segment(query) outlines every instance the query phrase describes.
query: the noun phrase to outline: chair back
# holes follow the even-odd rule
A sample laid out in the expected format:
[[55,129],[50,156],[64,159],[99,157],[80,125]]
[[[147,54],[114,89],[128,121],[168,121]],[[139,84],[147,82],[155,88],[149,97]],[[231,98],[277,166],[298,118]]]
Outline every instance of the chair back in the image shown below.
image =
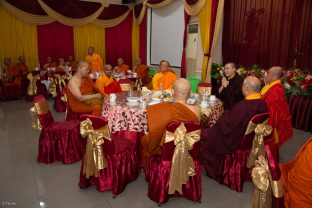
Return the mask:
[[192,92],[195,93],[197,92],[198,85],[200,82],[200,78],[194,77],[188,77],[187,79],[190,83],[192,87]]
[[81,114],[80,117],[80,121],[82,121],[88,118],[91,120],[92,124],[94,129],[96,130],[107,125],[107,120],[105,118],[98,116],[87,114]]
[[211,95],[212,87],[211,83],[208,83],[202,82],[198,84],[198,93],[201,94],[203,94],[205,91],[209,94],[207,95]]
[[[162,161],[171,161],[172,159],[175,147],[174,141],[166,142],[164,141],[162,149]],[[197,130],[200,130],[200,124],[196,122],[183,122],[186,129],[187,133]],[[199,158],[199,153],[200,149],[199,142],[197,142],[193,145],[193,149],[189,151],[190,155],[192,156],[193,160],[198,160]],[[178,122],[176,121],[171,123],[167,126],[166,131],[173,133],[174,133],[176,129],[180,126],[181,122]]]
[[40,126],[41,124],[42,128],[46,128],[53,124],[54,123],[54,119],[52,114],[49,109],[48,104],[44,96],[43,95],[39,95],[34,97],[33,101],[36,111],[37,112],[40,123]]

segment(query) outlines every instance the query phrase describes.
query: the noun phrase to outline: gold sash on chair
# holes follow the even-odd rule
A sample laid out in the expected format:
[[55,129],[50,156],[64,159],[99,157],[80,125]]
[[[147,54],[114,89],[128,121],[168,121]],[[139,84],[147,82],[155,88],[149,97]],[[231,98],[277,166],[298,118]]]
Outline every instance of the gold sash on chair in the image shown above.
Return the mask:
[[188,150],[193,150],[193,145],[200,140],[200,130],[196,130],[188,133],[183,123],[181,123],[178,127],[173,133],[168,131],[165,132],[165,143],[172,141],[174,141],[175,147],[173,155],[171,168],[170,175],[169,187],[168,194],[174,194],[176,190],[182,195],[182,184],[186,184],[190,176],[195,176],[195,168],[193,159]]
[[37,95],[38,91],[36,82],[38,81],[36,80],[40,80],[40,76],[38,75],[33,76],[32,73],[30,73],[27,75],[27,79],[29,80],[28,90],[27,91],[27,95],[32,96],[33,96]]
[[106,163],[104,155],[102,149],[102,145],[104,142],[104,138],[108,140],[111,140],[110,133],[108,126],[109,125],[106,125],[98,130],[94,130],[91,120],[88,118],[80,123],[80,132],[83,138],[89,137],[87,139],[87,141],[85,159],[83,168],[83,172],[86,176],[86,178],[93,176],[97,177],[98,175],[98,171],[102,169],[106,168]]
[[271,175],[269,168],[264,145],[264,137],[270,135],[272,131],[272,127],[266,124],[267,120],[263,123],[257,125],[251,122],[249,124],[247,128],[246,134],[255,131],[255,135],[250,153],[247,164],[248,169],[253,167],[251,174],[252,180],[256,188],[253,197],[253,208],[271,207],[271,192],[277,198],[282,197],[284,193],[283,186],[280,179],[277,181],[273,181]]
[[32,128],[36,130],[41,130],[42,128],[42,127],[39,120],[38,115],[38,114],[35,107],[31,107],[30,109],[30,113],[32,120]]

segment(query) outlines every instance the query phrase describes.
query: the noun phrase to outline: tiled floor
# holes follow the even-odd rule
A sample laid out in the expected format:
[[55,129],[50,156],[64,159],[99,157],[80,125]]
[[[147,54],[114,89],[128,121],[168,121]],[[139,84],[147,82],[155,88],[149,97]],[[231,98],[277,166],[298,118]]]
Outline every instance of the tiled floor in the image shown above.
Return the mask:
[[[79,189],[78,184],[80,166],[80,162],[67,165],[58,162],[48,165],[36,163],[36,161],[39,132],[32,130],[30,116],[28,111],[32,104],[28,103],[23,100],[18,101],[0,102],[0,207],[29,208],[37,208],[41,207],[56,208],[89,208],[93,207],[110,208],[121,208],[125,207],[144,208],[149,208],[158,207],[156,203],[150,200],[147,196],[147,184],[142,173],[137,180],[128,185],[125,191],[113,199],[111,192],[98,192],[94,187],[83,190]],[[238,208],[251,207],[251,199],[254,186],[250,183],[245,183],[243,193],[238,193],[210,179],[203,174],[202,177],[202,204],[195,203],[182,198],[171,198],[168,202],[161,207],[184,208],[200,207],[219,208],[227,207]],[[292,158],[305,141],[312,135],[302,131],[295,130],[295,134],[292,139],[282,146],[280,155],[282,161],[286,161]],[[64,120],[64,113],[57,113],[53,112],[56,120]],[[50,109],[52,109],[52,103],[50,103]]]

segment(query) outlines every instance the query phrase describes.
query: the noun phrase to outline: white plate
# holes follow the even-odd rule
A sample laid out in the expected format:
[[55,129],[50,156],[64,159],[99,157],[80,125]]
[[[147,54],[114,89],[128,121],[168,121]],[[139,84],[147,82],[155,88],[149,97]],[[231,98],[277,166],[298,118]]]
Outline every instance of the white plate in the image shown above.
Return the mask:
[[136,107],[140,105],[140,103],[138,102],[126,102],[126,105],[130,107]]
[[132,102],[130,103],[134,102],[138,102],[140,99],[140,97],[131,96],[126,98],[128,102]]
[[162,102],[152,101],[148,103],[148,105],[152,105],[157,104]]
[[161,98],[153,97],[152,98],[152,102],[161,102],[163,100]]

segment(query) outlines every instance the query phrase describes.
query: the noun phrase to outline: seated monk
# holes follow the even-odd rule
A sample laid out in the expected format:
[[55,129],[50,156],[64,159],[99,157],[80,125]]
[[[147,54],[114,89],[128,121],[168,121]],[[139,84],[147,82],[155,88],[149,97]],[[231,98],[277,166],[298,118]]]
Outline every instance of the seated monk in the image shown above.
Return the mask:
[[30,71],[27,65],[26,65],[24,56],[20,56],[18,57],[19,63],[17,63],[17,65],[19,68],[19,69],[23,76],[27,75]]
[[66,72],[64,59],[62,58],[58,58],[58,65],[56,66],[55,73],[62,74],[64,74]]
[[100,76],[97,79],[95,85],[100,91],[101,93],[106,95],[112,93],[116,93],[121,92],[121,88],[119,83],[115,80],[114,79],[112,75],[113,70],[111,65],[107,64],[104,68],[104,73]]
[[88,50],[88,54],[85,58],[85,61],[89,64],[92,73],[102,73],[103,69],[103,62],[99,54],[94,53],[94,47],[89,47]]
[[141,143],[141,151],[143,166],[145,168],[147,164],[149,156],[159,154],[161,154],[162,137],[166,129],[167,125],[174,121],[186,122],[187,121],[199,122],[200,118],[200,110],[198,106],[192,106],[187,104],[187,98],[189,97],[191,90],[191,85],[186,79],[180,78],[175,81],[173,86],[174,96],[174,103],[166,102],[149,106],[147,108],[147,118],[149,129],[149,134],[143,136]]
[[13,82],[19,84],[17,85],[21,85],[22,77],[22,73],[21,75],[20,69],[16,63],[12,63],[10,58],[9,57],[5,57],[4,60],[4,70],[3,70],[5,74],[4,75],[4,81],[8,83],[12,83]]
[[44,70],[47,70],[47,68],[54,68],[58,65],[57,64],[56,62],[52,62],[52,59],[49,55],[47,58],[47,63],[44,64]]
[[148,83],[149,81],[149,76],[148,71],[149,73],[149,67],[146,65],[141,63],[141,59],[137,59],[136,62],[136,66],[134,68],[134,72],[138,73],[137,74],[137,78],[142,80],[143,85],[144,85]]
[[65,66],[70,67],[75,70],[77,67],[78,62],[74,60],[72,55],[70,55],[69,57],[68,55],[67,63],[66,61]]
[[115,72],[118,73],[122,73],[126,74],[127,72],[128,69],[129,71],[130,67],[128,65],[124,64],[124,60],[122,58],[118,58],[117,62],[118,64],[114,69]]
[[278,159],[278,152],[279,146],[292,137],[293,132],[292,123],[292,119],[290,113],[288,104],[285,96],[284,89],[281,83],[281,77],[283,71],[281,67],[273,67],[268,70],[265,80],[266,85],[262,88],[261,93],[262,98],[267,104],[269,110],[270,116],[268,124],[272,126],[273,130],[273,134],[270,135],[271,139],[269,144],[273,152]]
[[281,165],[280,166],[282,178],[282,182],[285,190],[284,195],[285,208],[307,208],[312,207],[312,136],[303,146],[296,155],[294,159]]
[[259,79],[253,76],[247,76],[243,82],[242,91],[245,97],[246,98],[234,105],[231,109],[224,112],[213,127],[202,129],[201,134],[201,149],[200,151],[202,162],[205,167],[208,176],[214,179],[218,179],[218,176],[222,175],[225,156],[225,154],[233,153],[238,149],[249,122],[253,116],[257,114],[266,113],[268,110],[265,102],[262,100],[259,92],[261,87],[261,83]]
[[173,84],[177,78],[176,74],[175,73],[170,67],[170,65],[168,61],[162,60],[160,63],[160,67],[159,72],[155,74],[152,80],[153,90],[162,90],[171,89]]
[[102,112],[102,106],[103,94],[99,93],[99,91],[94,85],[92,81],[89,76],[89,65],[85,62],[80,62],[78,65],[77,71],[73,77],[70,80],[68,84],[68,89],[67,94],[68,104],[72,111],[78,113],[89,113],[93,115],[101,116]]

